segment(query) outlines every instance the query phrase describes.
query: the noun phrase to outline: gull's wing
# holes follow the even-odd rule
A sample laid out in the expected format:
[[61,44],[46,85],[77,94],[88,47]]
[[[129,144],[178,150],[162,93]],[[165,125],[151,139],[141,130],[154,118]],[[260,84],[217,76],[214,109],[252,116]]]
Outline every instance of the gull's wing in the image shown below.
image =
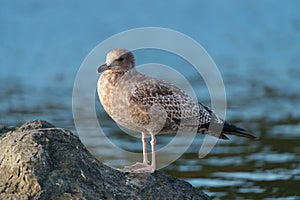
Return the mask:
[[[228,137],[223,133],[255,139],[255,137],[250,134],[245,130],[232,124],[226,122],[217,116],[215,112],[203,104],[191,98],[180,89],[172,84],[169,83],[162,80],[147,77],[143,81],[136,83],[134,87],[131,89],[130,98],[131,104],[135,105],[133,111],[135,113],[143,113],[148,116],[148,120],[150,120],[149,109],[154,106],[160,109],[163,109],[167,116],[165,124],[161,131],[162,132],[176,132],[180,127],[187,130],[196,131],[200,133],[207,134],[224,139],[228,139]],[[212,122],[214,127],[217,127],[217,130],[222,130],[223,134],[215,133],[209,129]],[[137,120],[141,120],[141,116],[137,116]],[[140,110],[136,112],[138,108]]]
[[[198,102],[187,95],[179,88],[171,84],[161,80],[147,77],[146,79],[135,84],[131,90],[130,97],[130,104],[135,105],[131,113],[149,113],[150,108],[154,106],[154,107],[161,108],[166,114],[166,122],[162,132],[175,132],[181,125],[185,130],[185,128],[191,130],[198,131],[198,127],[205,124],[209,124],[211,119],[211,115],[202,104],[199,104]],[[138,116],[136,120],[141,119],[141,116]],[[140,110],[137,112],[136,108]],[[148,118],[150,121],[150,116]]]

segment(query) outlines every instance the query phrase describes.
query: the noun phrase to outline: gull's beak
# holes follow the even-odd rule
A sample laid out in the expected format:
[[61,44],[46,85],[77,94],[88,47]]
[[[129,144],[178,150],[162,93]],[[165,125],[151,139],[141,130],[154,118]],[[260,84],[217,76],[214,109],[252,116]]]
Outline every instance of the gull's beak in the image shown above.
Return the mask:
[[108,64],[104,64],[102,65],[97,69],[97,73],[100,73],[108,69],[110,67],[106,65]]

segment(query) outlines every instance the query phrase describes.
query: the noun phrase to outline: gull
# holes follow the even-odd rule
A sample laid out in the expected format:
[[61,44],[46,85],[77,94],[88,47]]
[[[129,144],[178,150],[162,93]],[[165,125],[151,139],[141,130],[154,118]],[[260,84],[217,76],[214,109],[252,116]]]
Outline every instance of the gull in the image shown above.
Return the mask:
[[[198,133],[207,134],[221,139],[228,140],[228,137],[224,134],[229,134],[254,139],[255,137],[247,132],[246,130],[229,123],[219,117],[213,110],[189,96],[176,86],[163,80],[151,77],[138,72],[135,68],[135,59],[133,53],[128,50],[121,48],[110,50],[106,57],[106,63],[100,66],[97,70],[98,73],[102,73],[97,84],[97,90],[100,101],[108,115],[116,122],[124,127],[142,133],[143,155],[143,161],[130,166],[124,167],[124,170],[139,173],[153,173],[156,168],[155,148],[156,140],[155,135],[160,134],[172,133],[174,134],[180,130],[188,132],[193,131]],[[149,133],[151,137],[151,165],[148,160],[146,143]]]

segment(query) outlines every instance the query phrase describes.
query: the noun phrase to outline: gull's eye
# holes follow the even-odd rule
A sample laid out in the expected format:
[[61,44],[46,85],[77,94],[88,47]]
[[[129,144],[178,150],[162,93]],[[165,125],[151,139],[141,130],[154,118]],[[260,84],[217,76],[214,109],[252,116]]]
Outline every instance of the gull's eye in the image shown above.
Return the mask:
[[119,61],[123,61],[125,59],[121,57],[117,60]]

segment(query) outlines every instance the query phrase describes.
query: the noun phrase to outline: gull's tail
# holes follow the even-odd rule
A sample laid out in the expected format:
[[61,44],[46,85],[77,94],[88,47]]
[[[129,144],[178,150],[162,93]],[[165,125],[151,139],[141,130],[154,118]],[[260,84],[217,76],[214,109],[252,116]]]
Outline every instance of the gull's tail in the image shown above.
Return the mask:
[[251,139],[255,139],[256,137],[250,134],[244,129],[236,126],[227,122],[225,122],[223,127],[222,134],[220,136],[221,139],[228,139],[228,137],[226,137],[226,135],[223,134],[228,134],[242,137],[246,137]]

